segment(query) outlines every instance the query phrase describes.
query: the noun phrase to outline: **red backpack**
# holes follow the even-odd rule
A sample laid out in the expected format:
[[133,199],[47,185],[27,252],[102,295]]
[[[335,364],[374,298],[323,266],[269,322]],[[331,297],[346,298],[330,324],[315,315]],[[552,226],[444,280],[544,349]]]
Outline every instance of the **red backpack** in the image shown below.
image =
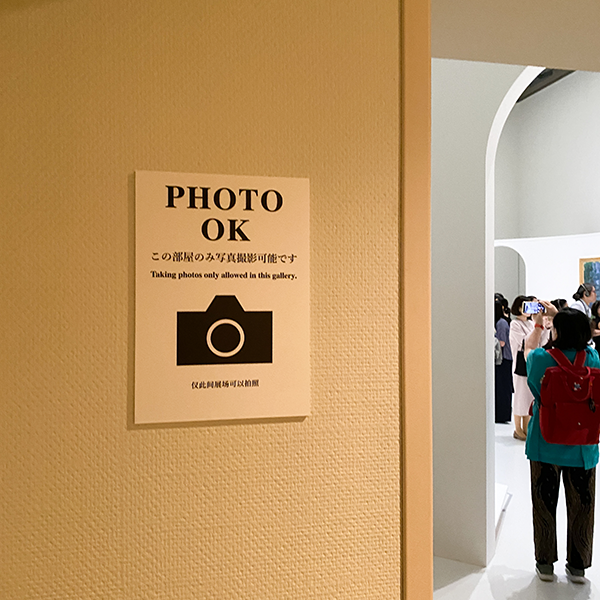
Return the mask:
[[541,434],[547,443],[570,445],[589,445],[598,444],[600,433],[600,369],[585,367],[586,351],[577,352],[573,365],[559,349],[554,348],[548,351],[559,365],[547,368],[541,382],[541,393],[539,413]]

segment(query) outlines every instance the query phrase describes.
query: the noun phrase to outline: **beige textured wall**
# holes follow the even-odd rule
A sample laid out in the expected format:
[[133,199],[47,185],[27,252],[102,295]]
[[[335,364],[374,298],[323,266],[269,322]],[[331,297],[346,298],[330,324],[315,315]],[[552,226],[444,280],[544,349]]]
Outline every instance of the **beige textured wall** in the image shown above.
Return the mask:
[[[0,110],[3,141],[0,151],[1,342],[0,347],[0,598],[9,600],[303,598],[398,598],[400,582],[398,335],[398,170],[399,106],[398,5],[392,1],[256,0],[252,2],[160,0],[6,0],[0,7]],[[131,177],[134,169],[309,177],[311,182],[312,296],[312,416],[304,421],[135,429],[127,427],[131,385],[133,203]]]

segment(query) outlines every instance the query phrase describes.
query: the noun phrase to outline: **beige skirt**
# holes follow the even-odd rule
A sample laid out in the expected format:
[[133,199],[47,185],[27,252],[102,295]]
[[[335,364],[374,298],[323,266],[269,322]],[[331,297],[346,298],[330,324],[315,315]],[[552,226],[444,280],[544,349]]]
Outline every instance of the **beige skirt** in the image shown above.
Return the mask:
[[515,392],[513,398],[513,414],[517,416],[529,416],[529,409],[534,399],[534,398],[527,384],[527,378],[524,376],[513,374],[513,383]]

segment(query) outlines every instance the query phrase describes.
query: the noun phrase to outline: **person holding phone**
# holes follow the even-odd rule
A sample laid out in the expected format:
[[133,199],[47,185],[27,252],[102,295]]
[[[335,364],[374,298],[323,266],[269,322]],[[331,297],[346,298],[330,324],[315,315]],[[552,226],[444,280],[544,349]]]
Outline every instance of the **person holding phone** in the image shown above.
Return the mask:
[[[533,303],[537,306],[537,299],[533,296],[520,295],[515,298],[511,307],[512,320],[510,326],[510,344],[513,357],[516,366],[519,352],[524,353],[524,340],[534,330],[534,324],[531,320],[531,314],[523,313],[524,303]],[[513,416],[515,427],[513,434],[514,438],[522,441],[526,441],[529,418],[529,410],[534,398],[528,386],[526,373],[520,374],[513,371],[513,384],[514,388],[513,405]],[[544,328],[544,334],[540,341],[542,346],[548,341],[550,332]]]

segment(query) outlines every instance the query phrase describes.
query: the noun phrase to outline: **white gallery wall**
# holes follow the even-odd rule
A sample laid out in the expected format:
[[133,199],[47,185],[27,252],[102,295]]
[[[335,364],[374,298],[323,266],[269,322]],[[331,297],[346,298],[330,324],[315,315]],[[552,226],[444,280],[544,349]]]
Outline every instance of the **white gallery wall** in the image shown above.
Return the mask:
[[496,165],[496,239],[520,237],[536,237],[600,232],[600,73],[575,72],[516,105],[509,116],[500,140]]
[[[579,258],[600,257],[600,235],[600,224],[600,73],[577,71],[516,105],[508,118],[499,143],[496,165],[495,246],[514,248],[523,256],[526,273],[526,291],[546,298],[565,297],[569,300],[579,284]],[[495,288],[510,298],[519,274],[513,267],[514,263],[504,251],[497,251]]]
[[502,99],[524,68],[516,66],[434,59],[432,63],[432,327],[434,498],[434,555],[473,564],[486,565],[493,554],[495,543],[494,527],[493,418],[488,425],[488,412],[493,402],[493,360],[486,361],[486,335],[493,336],[493,319],[486,307],[486,247],[485,156],[491,126]]
[[522,256],[510,246],[496,245],[494,255],[495,260],[494,263],[495,283],[494,290],[501,293],[511,302],[517,295],[526,295],[526,267]]
[[[523,260],[526,266],[525,275],[525,288],[521,293],[549,300],[557,298],[565,298],[569,303],[573,302],[572,296],[576,291],[579,285],[579,260],[583,258],[596,258],[600,256],[600,233],[567,236],[561,236],[499,240],[495,242],[497,253],[503,253],[509,248],[517,252]],[[511,300],[515,297],[507,293],[506,296]]]

